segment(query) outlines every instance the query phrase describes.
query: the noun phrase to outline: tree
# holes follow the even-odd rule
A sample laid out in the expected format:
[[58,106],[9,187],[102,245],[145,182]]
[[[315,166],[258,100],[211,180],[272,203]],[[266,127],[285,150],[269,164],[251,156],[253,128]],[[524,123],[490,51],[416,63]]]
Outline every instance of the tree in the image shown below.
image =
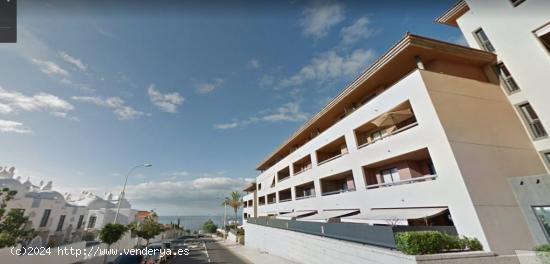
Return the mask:
[[211,219],[208,219],[203,225],[202,230],[206,233],[215,233],[218,227],[217,226]]
[[17,193],[17,191],[4,188],[0,192],[0,248],[14,246],[19,243],[23,243],[31,239],[37,235],[33,228],[28,228],[27,224],[29,220],[28,217],[24,216],[24,210],[20,209],[12,209],[8,211],[6,210],[7,206],[7,202],[13,199]]
[[149,244],[149,240],[162,233],[163,229],[163,225],[157,222],[154,218],[154,217],[149,216],[151,217],[146,217],[143,222],[144,223],[134,222],[129,225],[130,230],[137,236],[146,240],[146,246],[150,245]]
[[231,197],[226,197],[222,205],[227,205],[233,208],[235,216],[235,220],[237,224],[238,223],[237,216],[238,210],[242,205],[243,203],[241,193],[237,191],[233,191],[230,196]]
[[[106,225],[105,225],[101,231],[100,232],[100,238],[102,241],[108,245],[107,250],[108,253],[111,246],[111,245],[115,243],[121,239],[121,238],[128,229],[129,228],[121,224],[115,223],[117,224],[110,223]],[[105,264],[107,260],[108,254],[105,254],[103,263]]]

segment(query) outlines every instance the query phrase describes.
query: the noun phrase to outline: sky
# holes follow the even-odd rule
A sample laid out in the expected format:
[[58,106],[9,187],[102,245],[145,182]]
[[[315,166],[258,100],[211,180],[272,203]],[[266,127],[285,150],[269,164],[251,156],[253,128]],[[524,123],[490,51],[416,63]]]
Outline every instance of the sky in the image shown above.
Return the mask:
[[54,189],[75,193],[87,189],[101,195],[105,192],[119,193],[126,173],[133,166],[147,162],[154,165],[150,168],[140,168],[131,175],[126,195],[135,208],[156,211],[163,215],[211,215],[223,213],[220,201],[233,190],[239,190],[258,175],[255,166],[295,130],[319,110],[372,62],[408,31],[413,33],[459,44],[465,43],[458,29],[434,23],[433,19],[454,4],[454,0],[422,1],[295,1],[264,2],[258,1],[115,1],[68,1],[29,0],[18,2],[18,43],[0,45],[0,166],[16,166],[16,175],[34,181],[53,181]]

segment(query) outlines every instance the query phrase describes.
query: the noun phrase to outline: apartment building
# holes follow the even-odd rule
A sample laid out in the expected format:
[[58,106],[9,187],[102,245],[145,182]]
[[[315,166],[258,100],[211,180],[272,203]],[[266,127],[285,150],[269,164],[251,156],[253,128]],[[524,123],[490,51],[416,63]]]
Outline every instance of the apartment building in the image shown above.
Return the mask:
[[[484,1],[470,0],[461,0],[437,18],[436,22],[459,28],[469,46],[473,48],[485,50],[495,54],[498,58],[493,68],[499,77],[502,89],[511,104],[519,117],[533,144],[547,170],[550,171],[550,139],[548,135],[550,127],[550,90],[547,84],[550,80],[550,12],[550,1],[542,0],[488,0]],[[537,243],[547,243],[550,239],[550,178],[537,175],[519,178],[511,178],[510,183],[522,209],[531,231]]]
[[487,250],[499,253],[510,253],[517,249],[530,249],[540,242],[534,238],[510,184],[510,179],[529,177],[548,177],[540,155],[515,108],[501,88],[501,81],[493,69],[499,59],[493,52],[461,46],[411,34],[407,34],[361,74],[338,95],[261,162],[256,168],[261,172],[254,184],[244,189],[244,218],[266,216],[278,219],[331,223],[361,223],[369,225],[410,226],[454,226],[459,234],[478,238]]

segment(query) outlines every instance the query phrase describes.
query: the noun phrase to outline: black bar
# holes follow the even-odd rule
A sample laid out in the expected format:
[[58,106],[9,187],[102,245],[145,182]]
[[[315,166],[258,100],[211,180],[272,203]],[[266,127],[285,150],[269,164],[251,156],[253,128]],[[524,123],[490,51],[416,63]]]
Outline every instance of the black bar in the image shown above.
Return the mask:
[[0,0],[0,43],[15,43],[17,40],[17,0]]

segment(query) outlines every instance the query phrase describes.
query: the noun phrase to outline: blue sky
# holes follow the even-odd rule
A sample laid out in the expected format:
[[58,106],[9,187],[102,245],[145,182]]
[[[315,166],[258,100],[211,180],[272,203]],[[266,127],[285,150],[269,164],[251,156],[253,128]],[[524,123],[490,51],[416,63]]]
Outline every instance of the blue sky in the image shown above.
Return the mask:
[[221,213],[219,198],[257,175],[255,165],[396,41],[408,31],[456,43],[464,43],[457,29],[433,23],[433,19],[453,4],[453,0],[439,1],[389,1],[385,4],[369,1],[330,2],[326,1],[282,1],[277,4],[244,2],[197,4],[164,1],[93,1],[19,1],[18,44],[0,44],[0,166],[16,166],[18,176],[35,180],[54,180],[54,188],[66,191],[92,190],[100,194],[106,191],[118,192],[122,177],[131,166],[149,161],[154,167],[137,171],[130,180],[128,195],[136,208],[156,210],[165,215]]

